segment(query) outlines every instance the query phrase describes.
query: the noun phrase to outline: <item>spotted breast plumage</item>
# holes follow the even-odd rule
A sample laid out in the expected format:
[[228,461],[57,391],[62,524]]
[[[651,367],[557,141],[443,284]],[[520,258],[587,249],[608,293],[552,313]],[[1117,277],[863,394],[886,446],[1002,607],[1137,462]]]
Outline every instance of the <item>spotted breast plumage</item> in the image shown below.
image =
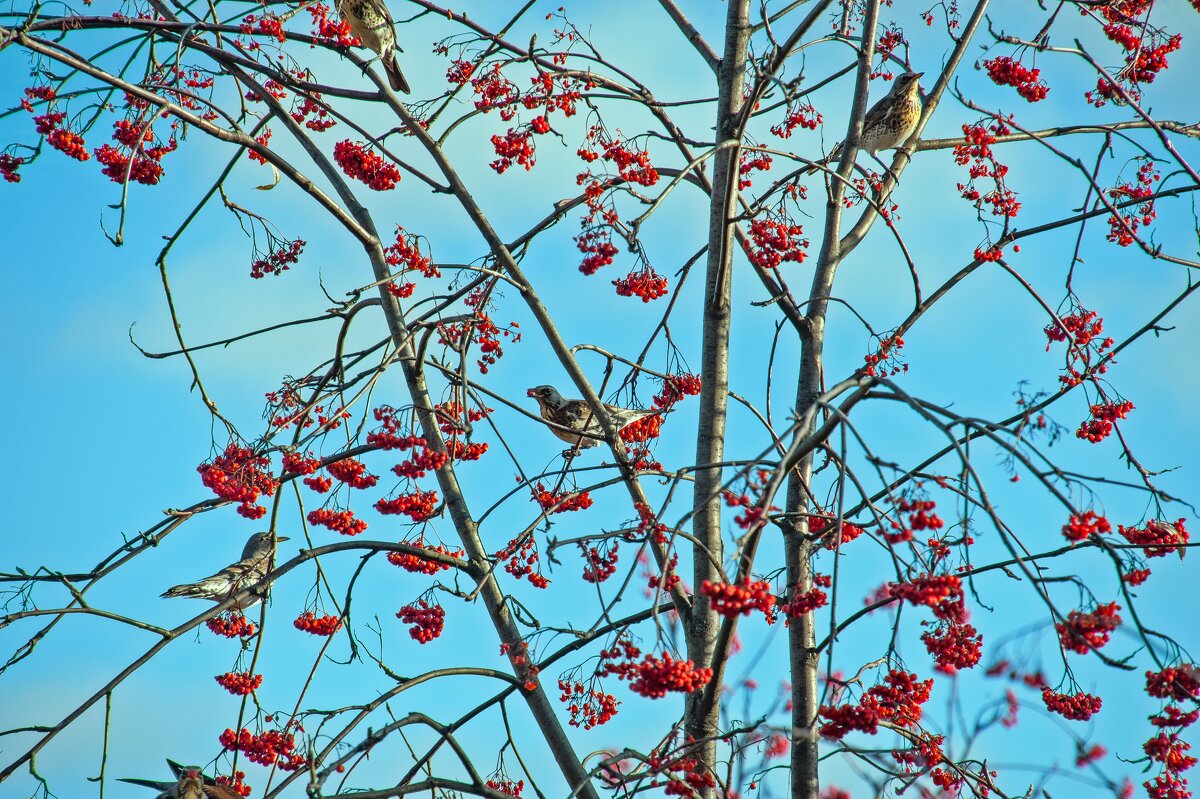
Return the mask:
[[[583,399],[564,399],[556,389],[547,384],[527,389],[527,395],[538,401],[540,417],[552,424],[547,426],[556,437],[579,449],[586,449],[603,441],[603,428],[590,407]],[[663,413],[662,409],[631,409],[605,403],[604,407],[615,428],[620,429],[645,417]]]
[[410,93],[411,89],[396,60],[397,47],[394,22],[384,0],[338,0],[337,7],[339,13],[349,25],[352,34],[360,39],[362,45],[378,54],[392,90],[406,94]]
[[[859,147],[874,156],[884,150],[900,147],[914,132],[921,116],[922,108],[919,80],[924,73],[910,73],[898,76],[888,95],[877,102],[868,110],[864,118]],[[843,143],[839,142],[828,155],[816,163],[823,165],[833,162],[842,155]],[[813,165],[802,171],[807,175],[817,171],[818,165]]]
[[251,606],[259,601],[266,591],[266,587],[260,584],[271,567],[277,541],[287,541],[287,537],[275,538],[271,532],[259,532],[248,538],[240,559],[212,575],[194,583],[173,586],[161,595],[165,598],[183,597],[207,599],[220,603],[231,597],[238,597],[233,607],[240,610]]

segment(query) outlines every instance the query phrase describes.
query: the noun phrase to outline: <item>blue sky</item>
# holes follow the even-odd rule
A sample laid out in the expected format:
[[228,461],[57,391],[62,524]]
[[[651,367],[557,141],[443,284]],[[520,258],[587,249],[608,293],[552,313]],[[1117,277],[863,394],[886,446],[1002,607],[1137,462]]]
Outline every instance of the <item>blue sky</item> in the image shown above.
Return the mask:
[[[228,153],[194,133],[169,161],[162,186],[132,188],[126,245],[113,249],[100,230],[115,227],[118,191],[93,162],[80,165],[50,151],[2,193],[10,234],[3,333],[9,428],[5,477],[12,490],[0,568],[83,570],[161,517],[161,511],[207,498],[194,467],[224,445],[179,359],[147,360],[129,343],[129,332],[148,351],[174,348],[155,262],[158,250]],[[318,315],[341,294],[371,281],[361,249],[294,191],[256,192],[268,169],[244,163],[229,182],[230,197],[278,221],[284,233],[309,241],[302,263],[280,278],[248,279],[250,246],[229,214],[215,206],[203,214],[168,263],[186,340],[194,344],[297,317]],[[998,269],[980,269],[907,336],[905,389],[968,416],[1009,415],[1019,380],[1036,390],[1054,386],[1060,354],[1045,352],[1044,312]],[[179,639],[115,693],[108,776],[165,776],[161,758],[206,762],[217,754],[216,734],[235,723],[238,703],[210,679],[233,666],[237,646],[204,633]],[[1169,493],[1193,499],[1197,464],[1192,347],[1200,322],[1187,303],[1164,322],[1174,329],[1131,346],[1112,371],[1112,384],[1138,407],[1124,428],[1148,468],[1174,470],[1155,479]],[[150,635],[78,616],[64,621],[31,657],[0,677],[6,726],[53,722],[151,644]],[[633,264],[629,256],[591,279],[578,273],[571,217],[534,246],[523,264],[569,344],[588,343],[635,355],[660,309],[612,294],[609,283]],[[165,587],[210,573],[235,557],[247,535],[261,527],[226,508],[192,519],[162,545],[89,593],[93,605],[171,627],[203,610],[200,602],[159,600]],[[560,126],[568,146],[541,139],[536,170],[492,174],[487,136],[504,128],[494,115],[472,120],[451,141],[474,195],[504,237],[513,237],[574,191],[581,117]],[[377,561],[363,574],[356,628],[367,642],[378,625],[388,663],[406,674],[463,661],[504,669],[482,609],[446,597],[447,632],[430,646],[417,647],[392,614],[430,584]],[[983,233],[952,188],[965,171],[945,151],[920,154],[897,193],[903,231],[927,289],[963,266]],[[250,437],[261,430],[262,394],[326,357],[335,327],[322,322],[199,355],[207,392]],[[571,6],[573,17],[603,50],[668,100],[707,95],[712,81],[688,46],[664,35],[665,16],[632,1]],[[1182,270],[1107,244],[1101,219],[1089,226],[1074,288],[1119,340],[1187,284]],[[261,669],[270,679],[260,696],[267,708],[289,710],[321,643],[290,628],[312,585],[312,570],[299,569],[276,587]],[[408,177],[395,192],[366,196],[382,231],[397,222],[430,238],[437,261],[465,263],[483,255],[481,240],[453,205]],[[907,269],[880,226],[841,269],[837,291],[882,331],[900,322],[912,305]],[[1084,689],[1104,686],[1105,708],[1093,725],[1071,725],[1133,761],[1149,733],[1139,671],[1120,676],[1075,657],[1071,662]],[[1024,124],[1125,118],[1121,109],[1089,110],[1079,99],[1081,71],[1069,59],[1042,56],[1052,95],[1035,108],[964,69],[979,98],[1018,112]],[[1079,183],[1036,146],[1026,144],[1003,151],[1024,206],[1018,225],[1034,226],[1081,202]],[[749,307],[764,291],[742,263],[735,279],[734,389],[760,403],[774,311]],[[994,450],[975,452],[996,504],[1035,551],[1058,544],[1064,517],[1028,479],[1008,484]],[[37,765],[59,797],[89,795],[101,755],[99,705],[40,754]],[[1024,790],[1019,763],[1073,760],[1073,751],[1054,720],[1030,719],[1015,732],[991,731],[971,753],[1008,772],[1007,789]],[[488,387],[522,401],[528,384],[567,382],[512,291],[498,304],[497,321],[518,320],[527,334],[486,378]],[[647,254],[660,273],[672,275],[704,240],[704,204],[694,191],[681,188],[646,232]],[[938,435],[901,408],[883,403],[861,407],[855,422],[881,458],[911,464],[939,445]],[[1038,616],[1027,585],[993,574],[981,580],[973,621],[986,632],[985,664],[1001,654],[994,645]],[[1172,558],[1154,561],[1155,578],[1137,591],[1143,615],[1194,649],[1197,634],[1183,623],[1180,598],[1189,596],[1195,565]],[[625,704],[609,726],[573,735],[579,752],[654,742],[645,730],[663,718],[664,707],[609,685]],[[391,683],[371,663],[325,664],[303,707],[331,707],[372,698]],[[593,602],[576,584],[580,559],[565,550],[549,592],[518,596],[552,624],[590,624]],[[1074,231],[1024,242],[1011,262],[1049,301],[1058,303]],[[1087,411],[1081,396],[1052,412],[1069,432],[1050,454],[1069,468],[1133,480],[1116,460],[1115,441],[1086,445],[1069,434]],[[1187,36],[1154,89],[1156,114],[1192,122],[1198,53]],[[427,51],[443,28],[424,18],[401,29],[405,69],[418,95],[441,91],[444,62]],[[851,316],[835,306],[830,316],[827,361],[831,384],[860,364],[871,342]],[[562,445],[528,420],[500,407],[495,417],[529,473],[551,463]],[[865,541],[839,564],[844,608],[891,575],[885,557]],[[498,457],[460,468],[470,500],[481,510],[511,488],[515,467]],[[609,488],[588,513],[559,517],[551,534],[563,538],[618,524],[630,514],[620,488]],[[393,711],[466,709],[486,694],[465,680],[406,693]],[[849,673],[878,655],[891,618],[880,612],[839,641],[838,667]],[[1188,199],[1161,204],[1155,240],[1184,257],[1196,257],[1196,235]],[[696,271],[673,322],[673,337],[693,368],[698,367],[700,275]],[[771,639],[755,678],[769,686],[782,677],[783,630],[752,621],[742,626],[747,652]],[[658,456],[668,467],[688,463],[694,432],[694,399],[668,422]],[[894,11],[914,41],[913,66],[933,74],[945,50],[908,3]],[[537,516],[521,498],[490,518],[482,533],[492,550]],[[815,95],[826,121],[825,147],[839,138],[848,78]],[[798,349],[785,334],[778,349],[775,415],[784,419]],[[729,454],[743,457],[762,448],[762,435],[747,413],[733,411]],[[1103,494],[1103,508],[1114,521],[1133,523],[1146,514],[1142,494],[1116,490]],[[1112,598],[1112,574],[1098,558],[1085,556],[1062,568],[1081,571],[1102,602]],[[900,647],[909,667],[926,677],[931,667],[909,609]],[[5,106],[27,82],[25,57],[11,47],[0,55],[0,83],[11,88]],[[925,135],[953,136],[972,115],[947,99]],[[1004,649],[1037,652],[1053,683],[1061,671],[1045,633]],[[686,10],[716,46],[724,6],[696,4]],[[491,722],[464,734],[489,771],[496,726]],[[970,673],[957,680],[958,691],[982,704],[1001,687]],[[293,499],[280,524],[286,558],[303,546]],[[771,119],[756,132],[759,140],[815,155],[821,139],[804,131],[782,144],[765,133]],[[1194,31],[1195,13],[1178,1],[1160,9],[1164,26]],[[711,106],[678,111],[693,137],[710,136]],[[810,75],[848,58],[845,49],[815,48],[807,56]],[[645,117],[619,107],[608,124],[632,135],[647,126]],[[367,512],[372,539],[397,540],[405,531]],[[388,759],[403,753],[396,741],[360,774],[386,780]],[[0,631],[6,653],[36,628],[27,621]],[[4,141],[31,137],[26,118],[0,120]],[[549,756],[534,744],[526,755],[555,790]],[[841,761],[830,761],[830,779],[866,796]],[[31,737],[0,738],[0,762],[25,750]],[[380,383],[380,401],[404,402],[394,371]],[[1109,756],[1106,773],[1139,779],[1140,767]],[[358,565],[354,557],[325,564],[336,584]],[[35,785],[21,773],[0,794],[24,797]],[[360,344],[382,335],[380,320],[369,320],[353,338]],[[945,681],[929,706],[941,725],[949,692]],[[557,4],[548,3],[513,40],[525,40]],[[143,789],[109,784],[105,797],[148,796]],[[326,72],[354,81],[353,66],[329,60]],[[598,385],[604,364],[585,354],[580,361]],[[792,287],[806,290],[806,266],[790,265]],[[982,554],[999,550],[978,518]],[[495,22],[489,4],[473,3],[471,16]],[[761,563],[779,564],[777,549],[768,541]],[[251,766],[247,780],[261,789],[266,772]],[[1194,159],[1200,147],[1177,136],[1183,154]],[[1131,652],[1137,643],[1119,635],[1112,647]],[[814,184],[808,209],[819,215],[820,189]],[[388,460],[370,461],[386,486]],[[314,540],[326,544],[337,536],[315,527]],[[345,659],[344,638],[329,653]],[[818,216],[803,223],[815,239]],[[335,127],[325,146],[347,135]],[[1070,591],[1055,598],[1071,608]]]

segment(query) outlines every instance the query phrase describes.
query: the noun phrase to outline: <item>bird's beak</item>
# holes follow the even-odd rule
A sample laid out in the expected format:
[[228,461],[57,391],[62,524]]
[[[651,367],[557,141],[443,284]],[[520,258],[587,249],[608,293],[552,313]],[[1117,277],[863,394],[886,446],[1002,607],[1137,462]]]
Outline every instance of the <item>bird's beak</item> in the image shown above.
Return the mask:
[[276,537],[276,542],[281,542],[285,541],[290,540],[290,538],[285,536],[280,536]]
[[922,77],[925,73],[923,72],[917,72],[912,74],[914,78],[918,78]]
[[535,397],[536,395],[535,391],[533,388],[529,388],[528,390],[527,388],[527,396],[531,397]]

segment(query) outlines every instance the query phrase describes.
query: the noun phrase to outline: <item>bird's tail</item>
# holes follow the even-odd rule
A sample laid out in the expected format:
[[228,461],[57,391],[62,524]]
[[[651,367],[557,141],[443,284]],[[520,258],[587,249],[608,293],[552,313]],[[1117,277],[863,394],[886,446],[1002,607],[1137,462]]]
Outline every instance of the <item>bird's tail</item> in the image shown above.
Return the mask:
[[385,55],[381,58],[381,62],[387,76],[390,85],[393,90],[405,94],[409,94],[411,89],[398,64],[394,50],[388,50]]
[[168,588],[164,593],[160,595],[163,598],[187,597],[192,598],[198,597],[203,598],[204,596],[195,584],[184,584]]

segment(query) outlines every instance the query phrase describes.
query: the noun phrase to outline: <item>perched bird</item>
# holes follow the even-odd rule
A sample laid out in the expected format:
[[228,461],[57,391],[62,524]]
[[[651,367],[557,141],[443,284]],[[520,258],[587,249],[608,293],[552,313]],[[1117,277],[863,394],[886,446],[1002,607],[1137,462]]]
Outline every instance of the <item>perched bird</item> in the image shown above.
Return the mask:
[[234,604],[233,609],[240,610],[258,603],[267,587],[258,585],[271,567],[276,541],[287,541],[287,537],[273,538],[272,532],[259,532],[249,538],[244,548],[240,559],[214,574],[195,583],[173,586],[163,593],[162,597],[185,597],[207,599],[220,603],[232,596],[242,594]]
[[[909,72],[898,76],[889,93],[870,108],[865,115],[859,142],[859,147],[874,156],[880,151],[899,147],[913,134],[921,115],[922,109],[919,80],[924,73]],[[840,156],[844,143],[839,142],[825,158],[802,171],[805,175],[817,171],[820,165],[831,163]]]
[[410,87],[399,67],[395,54],[397,47],[393,20],[384,0],[338,0],[337,9],[344,21],[349,24],[351,33],[361,40],[362,45],[378,54],[392,90],[406,94],[410,93]]
[[157,789],[159,793],[156,799],[240,799],[240,794],[232,787],[217,784],[215,780],[203,774],[199,766],[183,766],[168,759],[167,763],[177,778],[172,781],[159,781],[131,778],[118,778],[121,782]]
[[[565,399],[551,385],[541,385],[527,390],[527,396],[532,397],[538,402],[540,415],[545,420],[555,425],[585,434],[580,436],[551,425],[550,431],[560,439],[580,449],[592,447],[603,440],[603,429],[588,403],[581,399]],[[619,430],[637,420],[665,412],[660,409],[641,410],[624,408],[606,403],[605,408],[614,426]]]

